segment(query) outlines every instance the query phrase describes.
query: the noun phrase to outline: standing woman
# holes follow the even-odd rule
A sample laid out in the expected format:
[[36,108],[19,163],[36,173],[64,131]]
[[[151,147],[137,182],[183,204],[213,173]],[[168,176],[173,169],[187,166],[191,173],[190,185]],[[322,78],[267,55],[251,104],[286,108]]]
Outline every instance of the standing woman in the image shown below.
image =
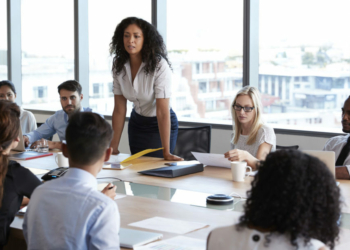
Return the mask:
[[264,124],[262,120],[262,108],[260,93],[255,87],[247,86],[239,90],[232,104],[231,113],[232,111],[232,119],[234,123],[234,135],[231,142],[231,150],[225,153],[225,157],[232,161],[246,161],[248,166],[251,166],[254,170],[256,167],[256,163],[261,160],[264,160],[268,154],[276,149],[276,137],[273,129]]
[[9,101],[0,100],[0,250],[7,242],[10,230],[10,225],[14,219],[14,217],[21,205],[24,196],[29,198],[36,187],[41,184],[38,178],[27,169],[23,167],[18,163],[14,161],[9,161],[8,157],[10,150],[16,147],[19,141],[20,119],[19,121],[20,113],[20,109],[16,104]]
[[163,152],[159,151],[154,152],[147,155],[150,156],[163,158],[166,160],[178,161],[183,159],[172,154],[175,147],[178,130],[178,123],[176,115],[170,107],[169,101],[171,94],[171,71],[170,64],[167,57],[166,47],[161,36],[153,25],[141,19],[134,17],[130,17],[121,21],[116,28],[110,46],[110,53],[114,56],[112,69],[114,81],[113,88],[115,103],[112,119],[112,123],[114,135],[111,145],[114,154],[119,154],[118,148],[125,121],[127,106],[127,100],[133,102],[133,108],[128,125],[129,144],[131,153],[134,154],[145,149],[164,147]]

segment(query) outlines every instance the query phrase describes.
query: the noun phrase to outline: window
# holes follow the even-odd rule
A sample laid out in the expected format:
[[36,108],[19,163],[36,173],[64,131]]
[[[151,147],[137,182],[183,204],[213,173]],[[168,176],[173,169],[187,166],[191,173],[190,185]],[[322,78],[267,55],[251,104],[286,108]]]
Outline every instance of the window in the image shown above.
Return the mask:
[[[275,75],[279,79],[275,82],[273,78],[259,84],[261,92],[269,96],[271,101],[266,104],[264,118],[268,123],[274,123],[278,126],[296,129],[305,129],[306,121],[318,121],[310,129],[316,130],[318,129],[339,132],[340,122],[340,110],[344,100],[343,95],[350,95],[350,82],[345,80],[350,76],[350,37],[344,30],[348,29],[347,25],[350,21],[350,16],[346,13],[350,6],[350,2],[346,0],[323,1],[311,0],[307,1],[299,0],[290,1],[270,0],[260,0],[259,9],[259,76]],[[284,108],[275,109],[276,105]],[[273,114],[279,110],[280,115]],[[327,19],[323,18],[327,12]],[[331,5],[338,8],[330,8]],[[294,125],[288,127],[288,123]],[[273,95],[276,99],[271,99]]]
[[[109,54],[109,46],[116,27],[123,18],[134,16],[141,18],[151,23],[151,0],[130,0],[126,1],[120,0],[106,0],[102,1],[98,0],[89,0],[88,4],[89,4],[88,12],[89,18],[89,73],[90,87],[94,90],[89,92],[92,98],[89,99],[90,103],[89,105],[96,107],[95,111],[103,114],[110,115],[112,114],[114,106],[114,95],[112,92],[113,86],[111,82],[113,80],[111,72],[113,58]],[[131,111],[131,105],[129,102],[128,107],[128,115]],[[108,92],[104,93],[103,86],[107,86]],[[96,85],[97,82],[101,84]]]
[[[216,122],[231,120],[230,105],[234,97],[238,90],[242,88],[243,20],[243,1],[237,0],[219,0],[218,2],[197,0],[167,0],[167,46],[169,58],[174,70],[174,76],[173,83],[178,82],[178,79],[182,79],[192,90],[185,101],[196,104],[188,107],[191,111],[191,118],[196,118],[211,119]],[[188,117],[188,113],[178,113],[176,108],[175,110],[180,121],[182,117]],[[227,83],[228,79],[234,79],[232,85]],[[220,101],[220,109],[215,108]],[[181,12],[181,18],[178,17]]]
[[206,93],[207,91],[207,82],[199,82],[199,92],[202,93]]
[[[70,79],[74,79],[74,42],[73,3],[69,0],[55,0],[51,1],[41,0],[22,0],[22,14],[21,18],[22,32],[22,90],[23,96],[22,100],[23,104],[26,108],[35,108],[52,110],[56,110],[61,108],[57,91],[57,86],[61,83]],[[29,90],[34,89],[34,92]]]
[[0,0],[0,80],[7,79],[8,79],[7,72],[7,11],[6,13],[7,5],[7,1],[5,0]]
[[47,86],[36,86],[38,87],[33,87],[34,92],[33,95],[36,100],[37,103],[42,103],[47,101],[46,99],[48,95],[47,90]]

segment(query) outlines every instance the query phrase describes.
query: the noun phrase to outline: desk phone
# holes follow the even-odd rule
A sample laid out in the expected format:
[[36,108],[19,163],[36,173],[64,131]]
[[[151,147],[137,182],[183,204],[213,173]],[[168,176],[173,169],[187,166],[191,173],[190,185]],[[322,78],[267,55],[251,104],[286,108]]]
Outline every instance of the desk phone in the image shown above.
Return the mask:
[[68,170],[68,168],[64,167],[60,167],[55,169],[54,169],[50,171],[43,176],[42,177],[41,179],[45,181],[53,179],[56,179],[64,175]]

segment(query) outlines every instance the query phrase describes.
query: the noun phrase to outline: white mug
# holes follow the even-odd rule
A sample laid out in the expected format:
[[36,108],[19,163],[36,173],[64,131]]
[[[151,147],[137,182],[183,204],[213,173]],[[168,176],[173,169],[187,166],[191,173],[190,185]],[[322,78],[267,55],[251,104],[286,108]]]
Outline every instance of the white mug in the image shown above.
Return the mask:
[[250,170],[248,174],[252,173],[252,168],[248,166],[247,167],[247,162],[243,161],[242,162],[236,161],[230,163],[231,167],[232,177],[233,181],[242,182],[244,182],[244,179],[246,174],[246,170],[247,168]]
[[60,167],[69,167],[69,163],[68,158],[65,157],[62,153],[63,152],[58,152],[55,157],[56,164]]

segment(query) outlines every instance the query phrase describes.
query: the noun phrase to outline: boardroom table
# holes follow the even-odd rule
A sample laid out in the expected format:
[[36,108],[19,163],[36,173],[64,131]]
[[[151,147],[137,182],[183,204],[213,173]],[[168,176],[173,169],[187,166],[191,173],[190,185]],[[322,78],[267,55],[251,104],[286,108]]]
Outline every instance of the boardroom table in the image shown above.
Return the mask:
[[[210,232],[216,227],[227,226],[236,223],[243,210],[244,202],[254,177],[246,177],[244,182],[233,182],[230,169],[210,166],[206,166],[202,172],[174,178],[166,178],[144,175],[137,172],[162,167],[168,162],[163,159],[144,156],[126,163],[127,167],[122,170],[101,170],[97,177],[99,184],[97,188],[101,190],[106,184],[111,182],[117,186],[117,197],[116,202],[119,209],[121,220],[121,227],[149,231],[150,230],[132,227],[128,224],[154,217],[162,217],[179,220],[204,223],[207,227],[185,234],[184,236],[205,240]],[[348,243],[344,238],[348,238],[350,243],[350,223],[350,210],[348,204],[350,204],[350,180],[338,180],[344,202],[342,209],[342,224],[345,234],[349,237],[341,237],[341,243]],[[24,161],[19,161],[21,165],[28,168],[40,177],[44,171],[56,168],[55,151],[53,156]],[[14,221],[11,225],[11,235],[8,249],[24,249],[22,228],[23,216],[16,216]],[[220,206],[206,205],[206,197],[212,194],[230,194],[235,197],[234,205]],[[161,232],[164,239],[175,237],[175,233]]]

